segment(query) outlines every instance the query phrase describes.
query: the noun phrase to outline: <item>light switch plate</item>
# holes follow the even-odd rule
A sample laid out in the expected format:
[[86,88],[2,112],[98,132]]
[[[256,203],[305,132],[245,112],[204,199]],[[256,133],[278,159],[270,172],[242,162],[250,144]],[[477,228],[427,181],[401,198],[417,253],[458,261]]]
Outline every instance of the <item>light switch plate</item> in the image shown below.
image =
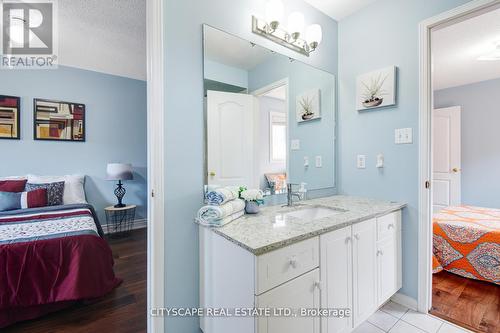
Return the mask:
[[316,168],[321,168],[322,166],[322,156],[316,156],[315,159],[315,164]]
[[290,149],[293,150],[300,150],[300,140],[296,139],[292,140],[291,141]]
[[365,169],[366,167],[366,155],[358,155],[357,158],[357,168],[360,169]]
[[309,158],[308,156],[304,156],[304,167],[307,167],[305,168],[309,167]]
[[399,129],[395,129],[395,144],[412,144],[413,142],[413,137],[412,128],[401,128]]

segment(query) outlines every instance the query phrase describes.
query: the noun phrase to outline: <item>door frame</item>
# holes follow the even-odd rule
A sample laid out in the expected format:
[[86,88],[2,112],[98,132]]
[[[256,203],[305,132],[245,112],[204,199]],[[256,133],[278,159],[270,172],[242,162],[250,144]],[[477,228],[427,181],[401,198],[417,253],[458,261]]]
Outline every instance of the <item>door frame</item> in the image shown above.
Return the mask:
[[164,165],[165,158],[164,153],[164,137],[165,132],[164,119],[165,106],[164,101],[165,84],[164,73],[164,5],[162,0],[148,0],[146,4],[147,64],[147,143],[148,206],[147,251],[147,329],[148,333],[160,333],[165,331],[165,319],[161,316],[153,316],[153,308],[165,308],[165,285],[166,281],[165,272],[165,227],[164,176],[165,172]]
[[432,192],[427,184],[432,178],[432,157],[431,124],[433,104],[431,42],[431,33],[433,29],[462,20],[480,13],[489,11],[500,5],[500,0],[473,0],[463,5],[423,21],[419,25],[419,181],[418,188],[419,196],[418,213],[419,217],[418,256],[418,311],[427,313],[432,305]]
[[[290,108],[289,85],[289,78],[287,77],[271,83],[265,86],[248,93],[258,98],[270,91],[282,86],[286,86],[286,121],[286,149],[287,153],[286,160],[286,171],[287,181],[289,181],[290,169],[289,171],[290,159]],[[256,178],[258,179],[259,175],[257,174],[257,170],[255,170],[256,174]],[[260,113],[256,116],[260,119]],[[261,121],[257,121],[257,126]],[[255,128],[256,132],[258,127],[257,127]]]

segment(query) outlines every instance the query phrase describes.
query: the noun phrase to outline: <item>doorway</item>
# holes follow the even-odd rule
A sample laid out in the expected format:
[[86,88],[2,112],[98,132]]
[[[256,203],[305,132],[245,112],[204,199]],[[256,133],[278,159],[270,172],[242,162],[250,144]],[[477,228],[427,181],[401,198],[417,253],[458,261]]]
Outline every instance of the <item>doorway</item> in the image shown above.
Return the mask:
[[499,1],[473,1],[458,8],[422,22],[420,28],[420,102],[420,162],[419,209],[420,223],[419,246],[419,311],[432,314],[463,327],[480,332],[491,332],[499,330],[498,307],[500,297],[498,256],[500,245],[500,205],[492,194],[486,195],[494,182],[496,170],[491,168],[500,152],[495,152],[489,141],[495,141],[489,129],[496,112],[484,113],[489,107],[489,97],[483,95],[500,77],[500,54],[495,43],[500,36],[495,28],[500,14]]

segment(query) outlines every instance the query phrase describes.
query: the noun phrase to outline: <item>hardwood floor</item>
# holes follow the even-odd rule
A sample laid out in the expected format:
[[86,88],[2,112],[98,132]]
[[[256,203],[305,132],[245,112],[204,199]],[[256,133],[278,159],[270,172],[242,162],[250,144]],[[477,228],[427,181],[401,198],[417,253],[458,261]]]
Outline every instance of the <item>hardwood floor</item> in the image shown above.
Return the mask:
[[146,229],[133,230],[130,237],[121,239],[109,239],[115,260],[115,275],[125,280],[120,286],[104,297],[90,304],[77,304],[67,309],[47,315],[38,319],[16,324],[1,331],[11,333],[15,332],[46,333],[66,332],[77,333],[81,332],[126,333],[146,332],[146,304],[147,254]]
[[445,271],[433,275],[433,297],[431,314],[466,328],[477,332],[500,333],[500,286],[490,283],[464,278]]

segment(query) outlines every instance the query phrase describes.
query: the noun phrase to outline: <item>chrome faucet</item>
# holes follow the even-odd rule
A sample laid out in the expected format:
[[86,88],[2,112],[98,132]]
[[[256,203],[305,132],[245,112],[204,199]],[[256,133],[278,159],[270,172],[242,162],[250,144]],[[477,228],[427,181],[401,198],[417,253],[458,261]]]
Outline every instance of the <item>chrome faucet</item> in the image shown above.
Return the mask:
[[288,183],[287,186],[287,205],[285,205],[290,207],[293,206],[293,197],[295,196],[300,200],[302,199],[301,194],[298,192],[293,192],[293,187],[294,185],[298,185],[300,184]]

